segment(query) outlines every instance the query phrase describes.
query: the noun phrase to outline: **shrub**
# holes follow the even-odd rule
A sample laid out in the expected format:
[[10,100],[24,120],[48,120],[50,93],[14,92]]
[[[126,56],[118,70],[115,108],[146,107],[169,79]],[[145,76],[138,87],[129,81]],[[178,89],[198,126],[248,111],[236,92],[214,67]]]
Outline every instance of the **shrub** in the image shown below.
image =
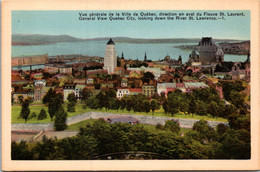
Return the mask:
[[47,114],[45,109],[41,109],[40,114],[38,116],[38,120],[42,120],[47,118]]

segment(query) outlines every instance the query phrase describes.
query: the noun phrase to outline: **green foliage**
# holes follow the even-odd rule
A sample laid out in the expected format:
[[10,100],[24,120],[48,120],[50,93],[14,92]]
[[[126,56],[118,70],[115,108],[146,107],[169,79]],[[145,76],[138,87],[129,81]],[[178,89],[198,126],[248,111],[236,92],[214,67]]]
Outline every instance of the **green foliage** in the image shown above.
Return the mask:
[[33,159],[33,155],[31,151],[30,151],[28,146],[26,142],[22,140],[20,143],[18,143],[12,142],[11,145],[11,159],[14,160],[31,160]]
[[238,130],[236,129],[244,129],[248,131],[250,131],[250,115],[245,116],[236,114],[233,114],[229,116],[228,119],[230,127],[230,128]]
[[82,90],[81,91],[82,98],[81,99],[82,101],[86,101],[92,96],[92,92],[86,88],[85,88]]
[[[111,155],[113,159],[124,159],[122,152],[133,151],[151,152],[161,156],[159,158],[168,159],[250,159],[250,131],[243,129],[231,129],[227,126],[218,124],[216,132],[212,127],[209,127],[206,121],[200,121],[194,124],[193,130],[189,131],[185,135],[180,136],[178,123],[174,121],[167,121],[164,127],[166,130],[162,130],[161,125],[157,125],[157,130],[147,130],[142,124],[132,125],[125,123],[110,124],[103,119],[99,119],[87,124],[82,128],[77,136],[59,140],[55,139],[48,139],[47,137],[43,137],[43,141],[30,145],[30,149],[25,142],[17,143],[12,143],[12,159],[24,159],[47,160],[80,160],[105,159]],[[119,156],[114,155],[119,154]]]
[[146,113],[150,112],[151,106],[150,107],[150,102],[147,100],[145,100],[144,103],[144,110]]
[[66,129],[67,127],[66,123],[67,117],[68,116],[67,112],[65,112],[62,106],[60,106],[55,116],[54,125],[56,131],[62,131]]
[[153,73],[149,72],[145,72],[143,77],[142,78],[142,82],[145,83],[149,83],[149,81],[154,79],[154,77],[155,77]]
[[77,100],[74,93],[70,93],[67,98],[67,99],[70,103],[73,102],[77,102]]
[[158,101],[154,99],[150,101],[152,102],[151,103],[150,106],[151,104],[151,109],[153,113],[153,115],[155,110],[159,110],[160,109],[160,105]]
[[47,114],[45,109],[41,109],[41,110],[38,116],[38,120],[42,120],[47,118]]
[[55,89],[54,91],[51,87],[43,98],[42,100],[43,104],[48,104],[51,100],[52,98],[56,96],[56,94]]
[[29,119],[33,119],[37,117],[36,113],[34,112],[32,112],[29,116],[28,120]]
[[75,112],[75,107],[76,103],[73,101],[71,102],[69,102],[67,106],[67,111],[70,112]]
[[61,101],[60,97],[56,96],[53,98],[51,98],[50,102],[48,104],[48,112],[50,116],[51,120],[53,120],[53,118],[56,114],[58,110],[62,105],[62,99]]
[[22,108],[20,113],[20,117],[24,119],[25,120],[25,124],[26,123],[28,119],[30,114],[29,102],[30,101],[26,100],[22,103]]
[[177,134],[180,132],[180,127],[178,122],[173,120],[170,120],[166,121],[166,122],[164,126],[164,129],[167,130],[169,130]]
[[193,126],[193,130],[196,131],[197,131],[198,135],[197,134],[197,139],[195,139],[199,141],[203,144],[207,144],[211,142],[216,140],[217,136],[217,134],[215,130],[207,124],[207,122],[203,120],[199,120],[201,121],[195,123]]

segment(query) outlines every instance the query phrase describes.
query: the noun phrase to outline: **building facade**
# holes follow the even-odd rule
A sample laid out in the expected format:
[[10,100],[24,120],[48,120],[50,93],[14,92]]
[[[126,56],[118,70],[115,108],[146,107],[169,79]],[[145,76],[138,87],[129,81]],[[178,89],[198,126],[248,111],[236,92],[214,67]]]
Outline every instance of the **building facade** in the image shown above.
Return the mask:
[[155,89],[154,85],[143,85],[142,88],[142,93],[146,96],[150,97],[151,96],[155,93]]
[[215,43],[213,41],[211,37],[203,37],[199,43],[198,46],[199,56],[199,60],[202,64],[203,65],[209,65],[213,63],[217,63],[225,61],[224,60],[224,54],[223,50],[219,47],[217,47]]
[[118,89],[117,92],[117,98],[120,99],[124,96],[126,95],[130,95],[130,93],[129,89]]

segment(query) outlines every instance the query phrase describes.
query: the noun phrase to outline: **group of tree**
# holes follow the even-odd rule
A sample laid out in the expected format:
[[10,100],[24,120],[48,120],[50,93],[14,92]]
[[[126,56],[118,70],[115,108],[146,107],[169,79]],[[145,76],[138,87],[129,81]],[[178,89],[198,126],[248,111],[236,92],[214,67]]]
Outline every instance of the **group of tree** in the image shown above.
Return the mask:
[[100,109],[104,108],[107,110],[120,110],[118,109],[137,112],[145,112],[147,113],[151,111],[151,109],[154,114],[154,111],[160,109],[160,105],[159,101],[155,99],[151,99],[151,100],[146,96],[142,94],[125,96],[124,97],[120,99],[116,98],[116,94],[115,90],[109,90],[105,91],[101,91],[98,95],[90,97],[86,102],[86,104],[89,108],[94,109]]
[[[163,107],[166,113],[173,115],[179,112],[182,112],[186,114],[195,114],[203,116],[210,115],[214,117],[219,117],[228,118],[228,116],[235,112],[241,112],[243,111],[239,111],[238,107],[232,103],[233,104],[227,104],[224,100],[220,99],[220,97],[216,90],[213,88],[205,88],[203,89],[195,89],[191,92],[185,93],[179,90],[175,90],[174,92],[170,93],[169,93],[167,98],[163,103]],[[247,112],[243,112],[244,116]]]
[[[54,122],[55,130],[59,131],[63,130],[67,128],[66,122],[68,114],[65,111],[62,105],[64,103],[63,99],[63,95],[61,93],[56,93],[52,88],[48,90],[48,91],[44,97],[42,102],[48,106],[48,112],[52,122],[54,117]],[[70,99],[74,101],[74,99],[72,98]],[[74,107],[70,108],[73,110]],[[72,105],[73,107],[73,102]],[[74,105],[75,107],[75,104]]]
[[[12,160],[26,160],[30,159],[41,160],[79,160],[100,159],[100,157],[107,157],[101,155],[112,154],[110,155],[131,151],[151,152],[160,155],[162,159],[250,159],[250,131],[248,127],[249,118],[237,119],[239,118],[231,118],[229,126],[225,124],[219,124],[215,129],[209,126],[207,122],[202,120],[195,123],[192,129],[185,134],[181,134],[178,121],[166,121],[165,125],[158,124],[155,130],[149,130],[142,124],[131,125],[126,123],[121,123],[111,124],[101,119],[97,120],[92,124],[81,128],[79,133],[76,137],[65,138],[60,140],[43,138],[43,141],[38,143],[29,145],[23,141],[19,143],[12,142]],[[244,124],[238,126],[236,120],[239,120],[239,124]]]

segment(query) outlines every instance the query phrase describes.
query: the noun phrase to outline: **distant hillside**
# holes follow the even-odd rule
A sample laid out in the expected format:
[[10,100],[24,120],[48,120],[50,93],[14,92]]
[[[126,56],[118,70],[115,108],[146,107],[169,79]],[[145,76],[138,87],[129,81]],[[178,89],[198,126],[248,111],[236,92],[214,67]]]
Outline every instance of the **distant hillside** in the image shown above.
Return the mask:
[[63,42],[73,42],[84,41],[84,39],[81,39],[66,35],[43,35],[39,34],[27,35],[14,34],[16,35],[12,35],[12,45],[32,45],[49,44]]
[[[31,45],[50,44],[62,42],[70,42],[89,41],[102,40],[106,41],[110,39],[110,37],[106,37],[89,39],[83,39],[77,38],[67,35],[47,35],[35,34],[29,35],[16,34],[12,35],[12,45]],[[200,38],[175,38],[163,39],[165,38],[153,39],[134,38],[124,37],[112,37],[112,39],[116,42],[137,43],[196,43],[196,44],[202,39]],[[213,39],[216,41],[234,41],[236,40],[226,39]]]

